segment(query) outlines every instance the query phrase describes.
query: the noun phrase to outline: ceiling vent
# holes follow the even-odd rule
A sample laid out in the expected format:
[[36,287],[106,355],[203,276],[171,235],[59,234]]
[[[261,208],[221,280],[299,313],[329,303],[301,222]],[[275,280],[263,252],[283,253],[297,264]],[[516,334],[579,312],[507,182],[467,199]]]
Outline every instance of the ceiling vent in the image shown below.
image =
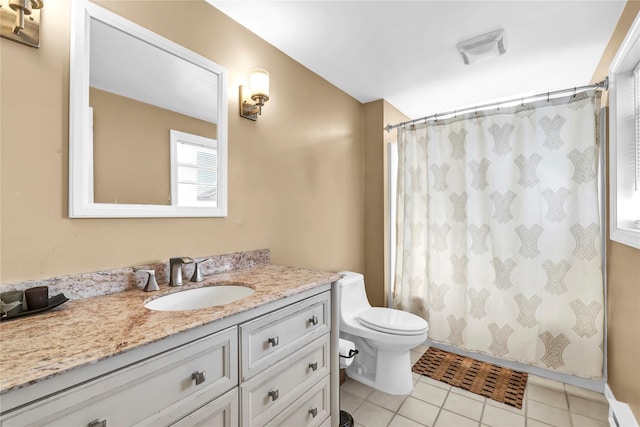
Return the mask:
[[458,50],[462,56],[464,63],[468,65],[482,59],[500,56],[506,53],[506,41],[505,34],[503,29],[499,29],[461,42],[456,45]]

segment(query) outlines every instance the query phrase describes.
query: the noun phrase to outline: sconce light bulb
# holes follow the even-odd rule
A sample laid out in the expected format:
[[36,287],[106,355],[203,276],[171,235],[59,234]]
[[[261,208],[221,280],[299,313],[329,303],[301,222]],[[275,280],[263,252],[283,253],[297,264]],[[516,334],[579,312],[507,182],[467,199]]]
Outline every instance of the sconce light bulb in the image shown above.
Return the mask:
[[269,99],[269,74],[266,70],[260,69],[256,69],[251,72],[250,76],[251,96],[254,101],[256,97],[264,98],[260,102],[263,104]]

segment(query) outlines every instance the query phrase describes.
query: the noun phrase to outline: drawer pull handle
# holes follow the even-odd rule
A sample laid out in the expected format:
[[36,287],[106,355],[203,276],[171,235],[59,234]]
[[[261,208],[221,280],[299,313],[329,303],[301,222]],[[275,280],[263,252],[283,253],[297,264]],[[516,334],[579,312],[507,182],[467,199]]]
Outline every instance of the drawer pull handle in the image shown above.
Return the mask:
[[196,385],[199,385],[206,381],[206,371],[202,371],[200,372],[196,372],[192,373],[192,379],[194,379],[196,383]]
[[101,421],[100,421],[97,419],[94,420],[88,423],[87,427],[107,427],[107,423],[106,419]]
[[316,371],[318,367],[318,363],[316,362],[312,362],[314,363],[309,363],[308,367],[311,368],[312,371]]
[[313,315],[309,320],[310,323],[315,326],[317,325],[319,320],[317,316],[315,315]]
[[275,389],[277,390],[270,390],[268,393],[268,394],[272,399],[272,401],[276,401],[279,397],[279,390]]
[[272,345],[274,347],[278,345],[279,343],[279,337],[275,336],[277,337],[272,337],[268,338],[268,343]]
[[309,409],[308,413],[310,413],[314,419],[317,415],[317,408],[312,408],[310,409]]

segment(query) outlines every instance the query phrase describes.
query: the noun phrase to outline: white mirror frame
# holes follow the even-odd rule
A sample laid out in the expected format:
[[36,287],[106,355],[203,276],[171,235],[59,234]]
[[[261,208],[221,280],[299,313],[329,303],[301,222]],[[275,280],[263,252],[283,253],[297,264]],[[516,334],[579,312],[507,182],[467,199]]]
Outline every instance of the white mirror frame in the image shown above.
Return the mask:
[[[640,58],[640,16],[637,16],[634,22],[610,65],[609,76],[609,109],[610,113],[609,124],[609,183],[610,205],[610,240],[640,249],[640,230],[621,225],[620,201],[624,196],[621,191],[621,185],[618,178],[619,168],[623,167],[622,161],[624,149],[635,143],[635,129],[629,130],[620,115],[628,115],[629,105],[622,102],[623,96],[628,98],[629,94],[627,86],[633,81],[633,67],[629,71],[628,60],[636,63]],[[640,210],[640,205],[635,208]]]
[[[212,61],[97,5],[85,0],[71,0],[70,61],[69,150],[69,218],[130,218],[169,217],[226,217],[228,210],[227,179],[227,73],[226,69]],[[218,207],[197,207],[165,205],[121,204],[95,203],[93,184],[93,147],[89,101],[90,71],[90,21],[93,17],[183,59],[218,74],[218,120],[216,137],[218,144]]]

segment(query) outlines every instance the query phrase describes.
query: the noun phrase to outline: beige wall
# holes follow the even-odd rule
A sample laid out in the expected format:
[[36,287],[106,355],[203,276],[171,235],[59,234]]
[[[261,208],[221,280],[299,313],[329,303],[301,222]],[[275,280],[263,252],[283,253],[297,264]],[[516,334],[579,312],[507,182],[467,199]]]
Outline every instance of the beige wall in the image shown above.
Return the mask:
[[[640,283],[640,250],[609,240],[607,248],[608,301],[607,305],[608,337],[608,383],[617,399],[629,403],[636,418],[640,420]],[[593,81],[599,81],[608,75],[608,68],[622,41],[640,10],[640,1],[628,1],[608,45],[594,74]]]
[[[361,104],[202,1],[162,1],[100,2],[114,11],[225,66],[229,73],[229,214],[228,218],[68,219],[68,199],[69,1],[48,1],[42,13],[41,48],[34,49],[4,39],[0,41],[1,100],[0,107],[1,138],[0,169],[0,283],[6,284],[18,281],[163,261],[175,255],[199,256],[270,247],[273,262],[326,270],[364,270],[363,149],[363,109]],[[271,72],[271,97],[257,123],[238,116],[238,84],[247,83],[249,70],[260,67]]]
[[387,248],[389,220],[388,215],[388,188],[387,143],[396,141],[396,131],[389,133],[384,130],[385,125],[408,120],[406,116],[385,100],[379,100],[364,104],[364,173],[365,179],[364,194],[365,216],[364,220],[365,228],[365,284],[369,302],[374,306],[387,306],[388,292],[388,253]]
[[171,205],[170,129],[213,139],[216,139],[216,125],[212,123],[91,87],[90,92],[90,105],[93,109],[94,190],[94,201],[98,203],[144,204]]
[[384,100],[379,100],[364,104],[364,175],[365,179],[364,196],[365,216],[364,220],[365,232],[365,268],[364,273],[367,296],[371,305],[376,306],[385,306],[384,291],[384,227],[383,222],[384,216],[383,186],[384,188],[383,175],[384,166],[383,159],[384,148],[383,137],[383,114]]

